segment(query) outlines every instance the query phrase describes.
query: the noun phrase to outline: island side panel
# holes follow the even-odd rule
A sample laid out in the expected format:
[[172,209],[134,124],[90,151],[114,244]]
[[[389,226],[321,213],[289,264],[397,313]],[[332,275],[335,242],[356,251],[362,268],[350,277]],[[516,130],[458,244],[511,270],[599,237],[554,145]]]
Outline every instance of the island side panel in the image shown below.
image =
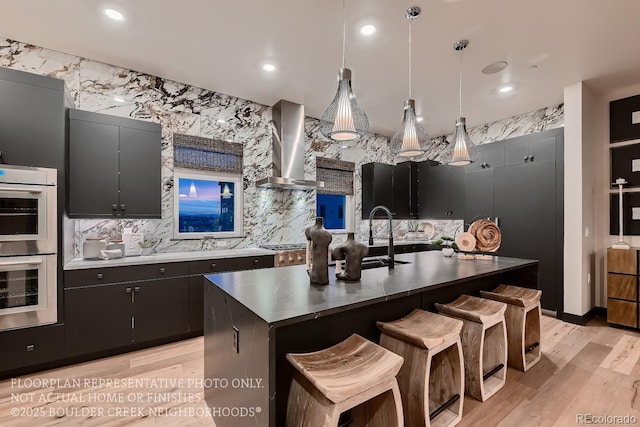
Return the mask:
[[[274,425],[275,414],[274,403],[269,398],[275,388],[275,380],[271,379],[275,374],[275,367],[271,366],[273,359],[270,351],[273,341],[269,339],[270,330],[269,325],[205,278],[204,283],[205,297],[204,312],[204,369],[205,399],[217,427],[234,427]],[[238,331],[238,353],[234,347],[234,325]]]

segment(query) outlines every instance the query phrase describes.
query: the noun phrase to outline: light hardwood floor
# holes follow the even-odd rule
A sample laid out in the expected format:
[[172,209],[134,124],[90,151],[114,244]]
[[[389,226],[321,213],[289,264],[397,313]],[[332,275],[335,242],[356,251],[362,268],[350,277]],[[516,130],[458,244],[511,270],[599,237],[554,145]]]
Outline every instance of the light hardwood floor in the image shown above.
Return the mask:
[[[152,425],[181,426],[215,426],[208,413],[200,380],[203,376],[203,337],[25,376],[0,382],[0,427],[21,426],[143,426]],[[631,330],[608,327],[602,319],[596,319],[585,327],[565,323],[543,315],[542,324],[542,360],[526,373],[508,369],[506,386],[483,404],[466,396],[461,426],[576,426],[579,414],[598,416],[633,416],[640,426],[640,333]],[[45,380],[70,381],[80,378],[80,384],[44,384]],[[119,384],[97,384],[83,382],[101,379],[118,380]],[[125,379],[139,384],[122,384]]]

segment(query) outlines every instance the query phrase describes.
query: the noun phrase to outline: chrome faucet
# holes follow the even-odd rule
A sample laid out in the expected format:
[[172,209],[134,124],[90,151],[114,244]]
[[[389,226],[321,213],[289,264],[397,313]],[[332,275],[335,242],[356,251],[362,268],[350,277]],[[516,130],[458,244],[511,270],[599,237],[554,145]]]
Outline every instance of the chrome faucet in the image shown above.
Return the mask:
[[371,210],[369,214],[369,245],[371,246],[374,244],[373,239],[372,224],[373,216],[379,209],[385,212],[389,220],[388,254],[389,258],[389,269],[394,269],[394,245],[393,241],[392,220],[392,213],[387,207],[382,205],[378,205]]

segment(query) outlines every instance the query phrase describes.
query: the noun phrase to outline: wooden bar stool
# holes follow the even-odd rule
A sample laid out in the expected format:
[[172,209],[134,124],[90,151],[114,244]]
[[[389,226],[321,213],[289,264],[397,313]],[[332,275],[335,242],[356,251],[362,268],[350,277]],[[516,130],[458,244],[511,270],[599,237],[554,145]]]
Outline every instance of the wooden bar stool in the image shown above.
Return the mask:
[[540,301],[542,292],[538,290],[506,285],[501,285],[492,291],[480,291],[481,295],[486,298],[506,303],[507,307],[505,315],[508,341],[508,362],[509,366],[525,372],[540,360],[541,356],[540,338],[541,334],[541,310]]
[[456,425],[462,419],[464,387],[464,373],[460,335],[463,324],[460,320],[416,309],[406,316],[393,322],[376,322],[382,332],[380,345],[403,357],[404,363],[398,375],[399,388],[402,398],[405,426],[434,426],[443,427]]
[[507,340],[504,314],[506,309],[506,304],[481,298],[463,295],[452,302],[447,304],[435,304],[438,311],[445,314],[463,320],[461,339],[464,357],[465,375],[465,390],[467,394],[481,401],[485,401],[505,385],[506,377],[507,349]]
[[303,354],[286,354],[287,359],[294,367],[295,371],[288,398],[286,427],[308,427],[337,426],[340,414],[350,409],[354,426],[396,427],[403,426],[403,417],[401,399],[396,376],[403,363],[403,358],[357,335],[353,334],[341,343],[320,351]]

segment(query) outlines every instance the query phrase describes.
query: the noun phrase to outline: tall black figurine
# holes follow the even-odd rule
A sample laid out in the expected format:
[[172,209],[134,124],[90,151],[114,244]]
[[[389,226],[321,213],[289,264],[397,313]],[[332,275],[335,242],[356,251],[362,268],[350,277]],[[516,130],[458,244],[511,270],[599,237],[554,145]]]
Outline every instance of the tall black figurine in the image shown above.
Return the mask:
[[332,235],[323,227],[323,217],[316,217],[314,225],[305,229],[305,236],[308,242],[307,249],[307,266],[311,284],[325,285],[329,283],[328,267],[329,255],[329,246],[332,240]]

